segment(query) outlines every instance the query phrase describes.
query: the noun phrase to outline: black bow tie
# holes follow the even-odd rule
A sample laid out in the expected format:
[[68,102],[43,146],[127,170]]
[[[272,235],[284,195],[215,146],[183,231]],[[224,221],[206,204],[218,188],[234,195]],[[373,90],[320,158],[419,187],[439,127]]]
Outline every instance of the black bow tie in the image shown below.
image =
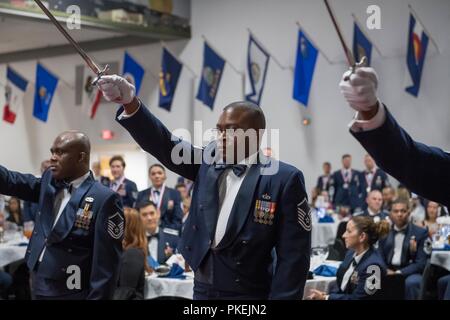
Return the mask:
[[67,189],[70,194],[72,191],[72,184],[65,182],[67,181],[61,180],[55,180],[53,184],[55,188],[55,193],[58,194],[61,190],[66,189]]
[[395,235],[399,233],[405,234],[406,233],[406,229],[398,230],[394,229],[394,233]]
[[154,238],[159,239],[159,233],[154,233],[156,234],[149,235],[148,234],[147,239],[149,243],[151,239]]
[[247,168],[247,166],[246,165],[234,164],[216,164],[215,169],[224,171],[225,170],[231,168],[236,176],[240,177],[241,176],[244,174]]
[[358,266],[357,265],[357,263],[354,257],[351,262],[351,265],[354,267]]

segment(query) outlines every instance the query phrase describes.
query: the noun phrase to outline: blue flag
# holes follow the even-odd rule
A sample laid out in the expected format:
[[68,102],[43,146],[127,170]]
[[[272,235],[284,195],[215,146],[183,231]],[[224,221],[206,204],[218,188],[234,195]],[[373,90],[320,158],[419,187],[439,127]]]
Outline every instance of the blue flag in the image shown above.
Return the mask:
[[250,35],[248,47],[247,66],[247,71],[251,89],[250,93],[246,95],[246,100],[254,103],[259,105],[264,87],[270,56],[252,36]]
[[171,110],[171,105],[173,100],[177,85],[179,77],[181,73],[182,68],[182,64],[165,48],[163,48],[162,61],[161,65],[161,69],[159,81],[159,106],[169,111]]
[[419,92],[423,67],[428,46],[429,38],[425,32],[423,27],[420,22],[416,20],[412,14],[410,14],[410,19],[408,40],[407,63],[409,73],[413,84],[405,88],[407,92],[416,97],[417,97]]
[[353,51],[354,57],[356,62],[358,62],[363,58],[361,57],[366,56],[367,60],[367,66],[370,66],[371,64],[372,44],[359,27],[357,23],[355,21],[354,26],[353,47]]
[[123,71],[122,73],[124,78],[125,78],[136,87],[136,95],[140,94],[139,93],[142,82],[143,77],[145,72],[143,67],[134,59],[126,52],[125,53],[124,58]]
[[199,87],[198,92],[196,98],[212,109],[213,109],[214,103],[218,90],[223,72],[225,65],[225,60],[218,55],[213,49],[209,47],[205,41],[204,48],[204,57],[201,81]]
[[294,79],[293,98],[302,103],[306,107],[308,104],[310,90],[316,62],[317,61],[318,51],[301,30],[299,30],[298,38],[298,42],[296,64],[294,74]]
[[37,64],[36,78],[35,93],[34,101],[33,116],[42,121],[46,122],[48,118],[48,114],[50,107],[58,82],[58,78],[53,75],[40,64]]

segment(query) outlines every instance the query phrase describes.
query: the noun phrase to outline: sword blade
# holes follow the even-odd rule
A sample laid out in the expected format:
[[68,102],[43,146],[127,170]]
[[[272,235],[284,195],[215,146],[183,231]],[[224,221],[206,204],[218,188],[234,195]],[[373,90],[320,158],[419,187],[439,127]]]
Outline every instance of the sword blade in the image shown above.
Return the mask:
[[344,50],[346,58],[347,58],[348,65],[353,68],[355,67],[355,61],[353,56],[350,50],[347,46],[344,39],[336,19],[330,6],[328,2],[328,0],[324,0],[327,10],[332,20],[335,29],[338,35],[341,44]]
[[100,68],[87,54],[79,45],[56,19],[40,0],[34,0],[36,3],[47,16],[56,27],[63,35],[69,42],[79,54],[87,64],[92,71],[97,75],[100,75],[105,71],[100,69]]

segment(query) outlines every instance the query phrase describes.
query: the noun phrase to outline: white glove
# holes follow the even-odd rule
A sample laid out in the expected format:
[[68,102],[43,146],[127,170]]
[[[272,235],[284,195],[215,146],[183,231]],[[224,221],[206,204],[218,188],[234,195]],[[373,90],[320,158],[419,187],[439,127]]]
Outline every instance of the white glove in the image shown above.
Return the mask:
[[134,99],[136,90],[134,85],[130,83],[125,79],[117,75],[103,75],[97,82],[97,86],[102,93],[106,100],[118,103],[119,104],[128,104]]
[[[371,107],[375,106],[378,100],[376,93],[378,85],[378,78],[374,69],[369,67],[358,67],[353,75],[350,70],[345,72],[339,85],[342,93],[349,104],[355,111],[370,111]],[[346,81],[344,79],[350,75],[350,80]]]

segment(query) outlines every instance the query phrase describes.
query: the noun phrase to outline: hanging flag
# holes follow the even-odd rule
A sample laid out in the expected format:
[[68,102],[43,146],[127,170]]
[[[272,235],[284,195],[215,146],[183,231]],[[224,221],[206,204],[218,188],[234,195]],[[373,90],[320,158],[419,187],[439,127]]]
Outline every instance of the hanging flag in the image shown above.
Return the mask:
[[254,103],[259,106],[264,88],[265,82],[270,56],[255,39],[250,35],[248,47],[247,64],[247,72],[251,90],[249,94],[246,95],[246,100]]
[[161,68],[161,71],[159,75],[159,106],[169,111],[170,111],[177,85],[181,72],[182,68],[182,64],[165,48],[163,48]]
[[429,38],[420,22],[416,20],[412,14],[410,14],[409,34],[408,39],[407,64],[408,69],[412,84],[404,89],[407,91],[407,92],[416,97],[418,96],[420,85],[423,68],[429,40]]
[[293,98],[301,103],[307,108],[308,103],[310,90],[318,54],[318,50],[311,42],[301,30],[299,30],[298,39],[297,53],[296,64],[294,72],[294,79]]
[[46,122],[48,118],[48,114],[50,107],[58,82],[58,78],[53,75],[40,64],[38,62],[37,66],[36,77],[35,94],[34,101],[33,116],[42,121]]
[[3,111],[3,120],[12,124],[15,122],[18,110],[23,104],[23,98],[28,85],[28,81],[23,77],[8,66],[7,69],[7,80],[5,88],[5,103]]
[[86,68],[84,74],[85,74],[84,81],[83,91],[82,108],[82,112],[87,115],[92,120],[95,116],[102,99],[102,93],[96,86],[92,84],[94,80],[95,76],[93,76],[89,69]]
[[362,57],[366,56],[367,60],[367,66],[370,66],[371,64],[372,45],[371,41],[367,38],[360,28],[358,24],[355,22],[354,23],[353,47],[353,54],[356,62],[357,62],[361,61]]
[[221,58],[205,41],[204,46],[203,68],[201,80],[196,98],[212,109],[213,109],[214,103],[218,90],[223,72],[225,65],[225,60]]
[[124,58],[123,71],[122,73],[124,78],[126,79],[135,86],[136,90],[136,95],[139,95],[140,88],[141,86],[145,71],[143,67],[134,59],[126,52],[125,53]]

